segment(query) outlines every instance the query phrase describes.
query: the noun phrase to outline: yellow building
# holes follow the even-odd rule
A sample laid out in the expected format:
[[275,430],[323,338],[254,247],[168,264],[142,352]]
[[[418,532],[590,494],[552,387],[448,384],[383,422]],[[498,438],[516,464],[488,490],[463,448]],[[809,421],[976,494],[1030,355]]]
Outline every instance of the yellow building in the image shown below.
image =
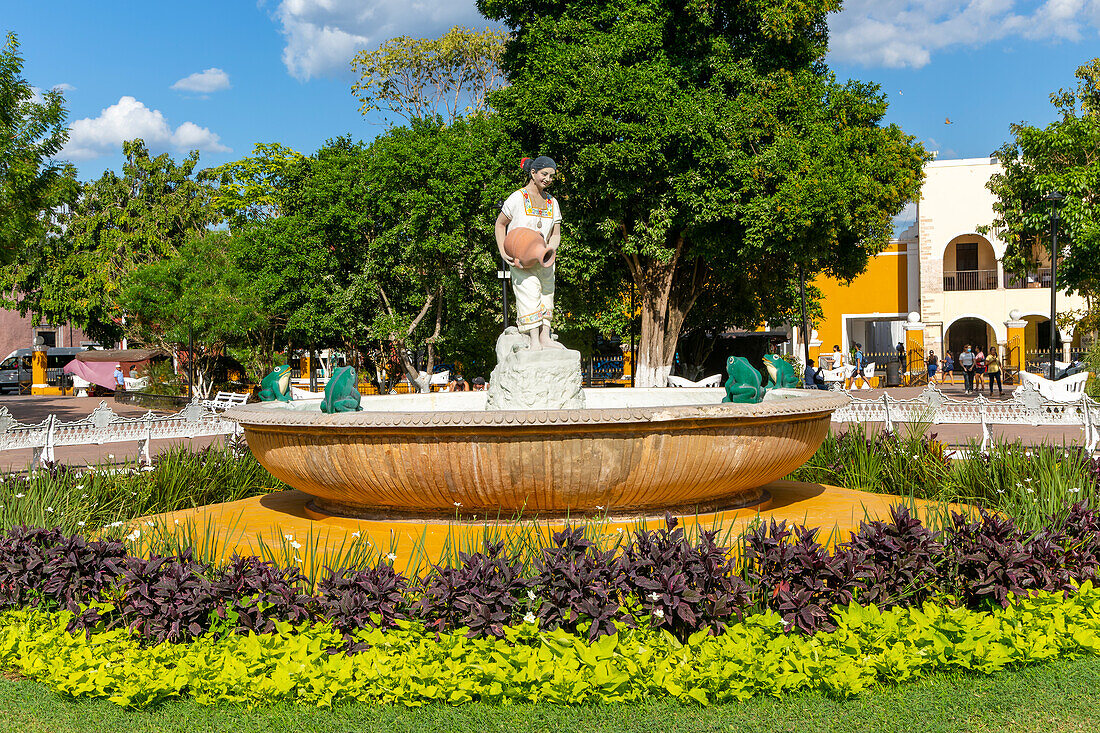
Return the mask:
[[[982,225],[992,225],[994,198],[985,183],[1002,168],[995,157],[929,162],[914,224],[890,243],[885,251],[872,259],[866,271],[847,285],[825,277],[814,282],[822,292],[823,315],[810,342],[824,354],[839,346],[846,353],[858,341],[870,359],[881,363],[895,359],[895,344],[912,339],[942,357],[946,350],[956,355],[967,344],[988,351],[999,350],[1005,364],[1023,366],[1043,364],[1050,349],[1050,256],[1040,252],[1037,270],[1019,278],[1004,271],[1001,260],[1007,245],[993,232],[986,236],[975,231]],[[1082,336],[1071,327],[1059,334],[1061,360],[1079,357]],[[1058,314],[1083,312],[1086,304],[1083,297],[1057,294]],[[795,354],[802,354],[797,331],[792,344]],[[922,338],[913,338],[919,329]]]

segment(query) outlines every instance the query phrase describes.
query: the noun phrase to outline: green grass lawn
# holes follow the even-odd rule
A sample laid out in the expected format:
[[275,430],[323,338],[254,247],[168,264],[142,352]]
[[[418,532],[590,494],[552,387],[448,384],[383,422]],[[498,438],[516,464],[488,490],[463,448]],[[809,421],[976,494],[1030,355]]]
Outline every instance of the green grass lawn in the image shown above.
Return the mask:
[[176,702],[145,711],[128,711],[104,701],[73,701],[62,698],[38,684],[24,680],[0,679],[0,729],[8,733],[36,732],[155,733],[165,732],[212,733],[226,731],[347,733],[353,731],[468,731],[475,733],[526,731],[634,731],[641,733],[668,731],[781,731],[845,733],[849,731],[1043,731],[1092,731],[1100,722],[1100,656],[1065,660],[990,676],[941,675],[917,683],[871,691],[852,701],[838,701],[815,693],[779,699],[756,699],[744,704],[706,708],[666,702],[644,704],[571,707],[544,705],[429,707],[415,710],[359,704],[327,710],[284,705],[251,709],[235,706],[204,707],[188,702]]

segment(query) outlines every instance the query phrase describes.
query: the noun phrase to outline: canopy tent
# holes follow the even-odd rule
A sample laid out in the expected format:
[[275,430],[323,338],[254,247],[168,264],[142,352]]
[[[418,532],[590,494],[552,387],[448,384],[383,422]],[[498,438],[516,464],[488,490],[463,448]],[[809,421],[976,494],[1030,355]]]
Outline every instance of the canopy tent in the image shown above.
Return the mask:
[[116,389],[116,381],[114,377],[114,373],[116,362],[112,361],[98,362],[86,362],[74,359],[63,367],[64,373],[71,374],[86,381],[112,390]]
[[124,374],[129,376],[132,369],[137,368],[139,371],[153,361],[169,358],[169,353],[159,349],[109,349],[107,350],[90,350],[79,353],[63,369],[64,373],[72,374],[93,383],[112,390],[116,388],[114,374],[115,366],[120,365]]

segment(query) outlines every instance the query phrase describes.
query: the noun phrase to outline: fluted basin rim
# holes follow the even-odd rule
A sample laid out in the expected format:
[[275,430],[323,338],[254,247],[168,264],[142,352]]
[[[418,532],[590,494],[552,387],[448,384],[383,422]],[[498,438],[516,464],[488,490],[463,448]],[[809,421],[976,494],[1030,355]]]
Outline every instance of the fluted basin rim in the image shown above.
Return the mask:
[[[847,405],[851,400],[846,394],[813,390],[772,390],[763,402],[752,404],[720,403],[724,391],[720,389],[661,389],[662,397],[682,395],[684,399],[716,398],[714,402],[682,404],[647,404],[554,410],[416,409],[416,400],[425,400],[426,395],[408,395],[411,410],[365,410],[352,413],[325,414],[310,408],[320,400],[299,401],[297,409],[281,403],[253,403],[232,408],[223,415],[243,425],[258,426],[344,427],[350,428],[417,427],[535,426],[552,425],[614,424],[708,418],[732,418],[755,419],[830,413]],[[646,390],[623,389],[620,393],[627,399],[634,392],[643,402]],[[363,403],[369,407],[372,398],[367,396]]]

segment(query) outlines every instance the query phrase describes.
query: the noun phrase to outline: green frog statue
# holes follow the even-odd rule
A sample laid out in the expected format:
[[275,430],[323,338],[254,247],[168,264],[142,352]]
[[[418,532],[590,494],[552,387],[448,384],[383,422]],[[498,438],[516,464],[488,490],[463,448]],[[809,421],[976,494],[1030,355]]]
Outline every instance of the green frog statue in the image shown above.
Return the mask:
[[282,365],[277,367],[261,381],[257,396],[261,402],[268,402],[273,401],[288,402],[292,400],[290,389],[291,370],[289,365]]
[[798,388],[798,380],[791,364],[780,357],[772,354],[766,354],[763,359],[769,378],[768,389],[781,388]]
[[752,404],[761,402],[765,391],[761,384],[760,374],[744,357],[732,356],[728,359],[727,366],[728,379],[725,384],[726,396],[722,401],[726,403],[733,403]]
[[361,394],[358,390],[358,379],[356,370],[352,367],[339,367],[334,371],[325,388],[324,395],[321,405],[321,411],[326,414],[361,411]]

